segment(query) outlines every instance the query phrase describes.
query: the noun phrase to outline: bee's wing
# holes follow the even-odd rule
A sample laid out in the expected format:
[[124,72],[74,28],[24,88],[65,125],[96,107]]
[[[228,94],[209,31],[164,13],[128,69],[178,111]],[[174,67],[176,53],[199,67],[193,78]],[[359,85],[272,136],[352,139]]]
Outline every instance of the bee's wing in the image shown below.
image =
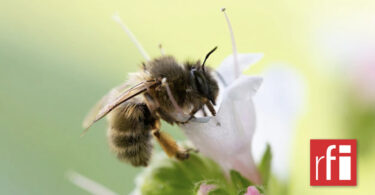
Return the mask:
[[109,101],[110,97],[113,97],[112,93],[113,94],[118,93],[116,89],[112,89],[109,93],[102,97],[92,108],[86,116],[83,121],[82,125],[84,129],[88,129],[93,123],[93,122],[101,109],[102,109],[105,104],[105,103]]
[[149,88],[154,87],[161,84],[160,83],[159,81],[152,80],[148,80],[150,81],[144,81],[139,83],[131,88],[124,91],[125,85],[120,86],[113,89],[98,102],[92,109],[89,113],[84,120],[83,125],[83,127],[87,130],[92,124],[101,119],[105,116],[115,108],[122,103],[146,91]]
[[112,89],[96,103],[88,113],[85,118],[82,124],[82,125],[84,129],[88,129],[93,123],[93,122],[101,109],[109,102],[113,101],[122,91],[126,90],[126,88],[130,85],[127,83],[125,83]]

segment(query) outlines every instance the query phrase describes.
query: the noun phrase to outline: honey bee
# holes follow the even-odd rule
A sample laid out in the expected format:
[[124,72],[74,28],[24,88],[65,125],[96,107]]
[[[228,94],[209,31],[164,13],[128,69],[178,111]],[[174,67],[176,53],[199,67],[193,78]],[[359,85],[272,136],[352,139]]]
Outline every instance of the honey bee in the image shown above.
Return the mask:
[[134,166],[147,166],[151,156],[153,146],[150,138],[154,137],[168,156],[181,160],[189,158],[189,150],[182,147],[168,134],[160,130],[160,118],[171,124],[183,124],[194,118],[194,114],[201,110],[206,116],[205,105],[213,116],[216,114],[213,106],[217,98],[219,89],[218,84],[213,74],[213,70],[205,66],[205,63],[208,58],[218,47],[214,47],[206,56],[203,62],[197,61],[188,61],[180,65],[173,56],[162,56],[149,61],[142,64],[142,70],[136,73],[129,74],[129,80],[122,85],[114,88],[96,104],[86,117],[83,123],[83,127],[87,130],[91,125],[102,118],[107,115],[109,126],[107,131],[107,135],[110,147],[120,160],[126,162],[130,163]]

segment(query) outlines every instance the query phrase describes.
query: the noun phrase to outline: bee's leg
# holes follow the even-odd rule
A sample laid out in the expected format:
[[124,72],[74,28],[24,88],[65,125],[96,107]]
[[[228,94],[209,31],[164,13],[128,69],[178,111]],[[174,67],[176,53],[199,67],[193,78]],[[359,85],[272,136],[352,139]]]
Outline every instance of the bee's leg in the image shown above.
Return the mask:
[[152,97],[150,94],[146,93],[144,93],[145,100],[146,104],[149,109],[151,113],[155,113],[155,112],[159,107],[160,105],[158,101],[153,98]]
[[160,131],[160,121],[156,121],[155,123],[155,127],[152,131],[152,133],[155,138],[158,142],[162,148],[169,157],[174,157],[180,160],[184,160],[188,158],[189,156],[189,150],[186,150],[179,146],[173,138],[168,134],[164,132]]
[[207,114],[207,113],[204,107],[202,107],[201,110],[203,114],[203,116],[205,116],[206,118]]
[[178,123],[170,114],[166,112],[161,109],[159,109],[156,111],[159,117],[160,116],[162,119],[163,117],[163,120],[171,124],[175,123],[179,124]]
[[197,106],[193,108],[193,110],[189,113],[190,119],[189,117],[188,121],[185,122],[187,122],[194,118],[194,115],[203,107],[201,106]]
[[211,114],[214,116],[216,115],[216,112],[212,104],[210,104],[212,103],[208,101],[205,103]]
[[189,122],[189,121],[195,117],[194,115],[202,108],[201,104],[200,106],[195,106],[189,114],[190,117],[188,118],[189,119],[183,122],[176,122],[179,124],[185,124]]

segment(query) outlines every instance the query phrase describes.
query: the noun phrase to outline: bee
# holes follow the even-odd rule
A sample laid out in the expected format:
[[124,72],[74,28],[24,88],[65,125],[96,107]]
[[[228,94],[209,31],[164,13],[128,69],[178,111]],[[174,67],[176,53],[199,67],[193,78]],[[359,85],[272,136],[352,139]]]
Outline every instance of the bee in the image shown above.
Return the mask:
[[109,124],[108,126],[107,135],[110,148],[116,154],[118,159],[125,162],[130,163],[134,166],[147,166],[152,153],[152,137],[156,139],[162,148],[169,157],[173,157],[179,160],[188,159],[190,150],[182,147],[168,134],[160,130],[161,126],[160,121],[161,119],[171,124],[184,124],[190,121],[198,111],[202,111],[206,116],[205,105],[212,115],[216,115],[214,106],[219,90],[218,84],[213,74],[213,70],[205,65],[206,60],[218,47],[214,47],[206,56],[203,62],[197,61],[188,61],[182,64],[178,63],[173,56],[162,56],[146,62],[142,64],[142,70],[136,73],[129,74],[129,80],[123,84],[114,88],[95,105],[86,117],[83,123],[83,127],[87,130],[92,124],[106,116]]

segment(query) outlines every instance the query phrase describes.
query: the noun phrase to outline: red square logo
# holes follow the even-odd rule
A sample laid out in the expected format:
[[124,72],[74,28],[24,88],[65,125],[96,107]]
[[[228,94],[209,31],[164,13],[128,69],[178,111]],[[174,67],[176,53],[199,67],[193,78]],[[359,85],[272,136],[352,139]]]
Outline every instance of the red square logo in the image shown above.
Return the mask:
[[310,142],[310,186],[355,186],[357,183],[357,141],[354,139],[311,139]]

